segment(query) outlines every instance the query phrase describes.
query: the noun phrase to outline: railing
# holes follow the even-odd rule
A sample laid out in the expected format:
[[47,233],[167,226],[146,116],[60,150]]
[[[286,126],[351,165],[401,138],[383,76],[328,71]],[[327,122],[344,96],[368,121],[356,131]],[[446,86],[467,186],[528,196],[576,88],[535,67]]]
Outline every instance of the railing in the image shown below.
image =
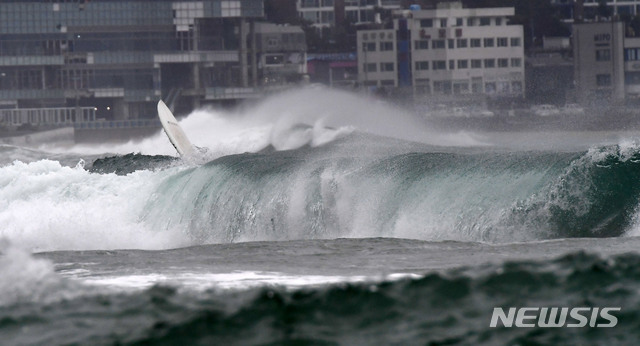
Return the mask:
[[205,88],[205,99],[208,100],[237,99],[258,98],[267,94],[286,90],[292,88],[292,85],[272,85],[270,86],[265,86],[253,88],[254,87],[248,87],[244,88],[240,87],[235,88],[215,87]]
[[27,124],[34,125],[57,126],[71,125],[77,123],[96,121],[95,108],[91,107],[60,107],[58,108],[42,108],[4,109],[0,110],[0,123],[7,125],[19,126]]
[[159,128],[161,125],[160,121],[156,119],[139,119],[135,120],[130,120],[108,121],[102,121],[100,120],[91,122],[87,122],[75,123],[74,126],[75,129],[115,129],[132,128],[151,127],[155,127]]

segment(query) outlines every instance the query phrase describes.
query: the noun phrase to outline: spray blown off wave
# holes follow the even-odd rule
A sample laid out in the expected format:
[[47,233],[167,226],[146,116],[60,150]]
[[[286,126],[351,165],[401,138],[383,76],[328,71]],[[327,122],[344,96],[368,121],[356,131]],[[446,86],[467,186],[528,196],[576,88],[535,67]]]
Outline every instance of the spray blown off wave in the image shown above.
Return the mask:
[[[230,111],[210,109],[199,109],[181,120],[180,124],[195,146],[209,148],[209,159],[231,154],[258,151],[270,146],[278,150],[294,149],[306,145],[319,146],[343,137],[354,131],[437,145],[454,146],[476,145],[480,143],[465,133],[444,133],[432,130],[429,126],[408,112],[381,101],[353,94],[315,87],[296,90],[272,96],[257,104],[245,107],[237,111]],[[159,130],[157,134],[147,139],[118,145],[78,145],[70,149],[75,152],[86,154],[100,154],[104,153],[125,154],[138,152],[149,155],[175,155],[175,151],[163,133]],[[69,152],[70,148],[59,148],[44,146],[44,150]]]

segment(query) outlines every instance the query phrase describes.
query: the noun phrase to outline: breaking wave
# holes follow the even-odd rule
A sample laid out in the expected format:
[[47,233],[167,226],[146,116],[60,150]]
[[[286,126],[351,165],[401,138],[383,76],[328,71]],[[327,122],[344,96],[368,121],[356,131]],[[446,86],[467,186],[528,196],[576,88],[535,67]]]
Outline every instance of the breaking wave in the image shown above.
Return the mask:
[[640,187],[640,149],[634,144],[603,146],[580,152],[512,152],[463,149],[437,149],[420,146],[403,147],[396,142],[375,137],[353,134],[320,147],[305,146],[294,150],[263,150],[259,152],[224,156],[203,165],[188,165],[168,157],[128,155],[96,160],[91,167],[66,167],[55,161],[15,162],[0,169],[0,235],[32,250],[131,248],[154,249],[179,247],[195,244],[245,241],[361,237],[392,237],[431,240],[508,242],[576,237],[614,237],[637,234]]

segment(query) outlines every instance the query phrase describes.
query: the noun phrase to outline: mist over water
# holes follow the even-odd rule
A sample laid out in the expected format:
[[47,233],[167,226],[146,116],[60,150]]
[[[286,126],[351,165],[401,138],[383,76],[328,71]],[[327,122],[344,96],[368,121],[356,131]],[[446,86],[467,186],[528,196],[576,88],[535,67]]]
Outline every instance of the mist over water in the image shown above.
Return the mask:
[[[209,149],[209,159],[225,155],[258,151],[270,145],[279,150],[294,149],[307,144],[314,146],[322,145],[355,131],[410,141],[442,146],[467,146],[483,144],[467,133],[463,132],[445,133],[431,129],[424,121],[407,111],[375,98],[319,87],[309,87],[273,95],[252,105],[246,105],[235,111],[206,108],[195,110],[185,118],[179,118],[180,124],[194,145]],[[43,150],[58,152],[73,152],[85,154],[99,154],[103,153],[124,154],[135,152],[151,155],[176,155],[175,150],[170,144],[163,132],[159,131],[155,136],[139,141],[133,141],[124,144],[86,145],[80,144],[70,148],[59,148],[48,146],[41,146]]]

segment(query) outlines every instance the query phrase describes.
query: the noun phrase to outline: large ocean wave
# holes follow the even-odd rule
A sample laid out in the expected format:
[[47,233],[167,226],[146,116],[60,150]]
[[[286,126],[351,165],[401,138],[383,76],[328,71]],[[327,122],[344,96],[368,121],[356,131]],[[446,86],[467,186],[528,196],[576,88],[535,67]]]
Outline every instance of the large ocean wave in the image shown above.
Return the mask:
[[192,165],[167,157],[128,155],[96,160],[91,167],[67,167],[57,161],[39,160],[28,163],[19,161],[0,167],[0,235],[32,250],[131,248],[159,249],[209,243],[268,240],[310,239],[348,237],[390,237],[435,240],[509,242],[576,237],[615,237],[636,234],[640,191],[640,148],[632,143],[598,147],[578,152],[554,152],[457,149],[398,145],[396,141],[365,135],[353,134],[320,147],[307,146],[293,150],[272,150],[224,156],[202,165]]

